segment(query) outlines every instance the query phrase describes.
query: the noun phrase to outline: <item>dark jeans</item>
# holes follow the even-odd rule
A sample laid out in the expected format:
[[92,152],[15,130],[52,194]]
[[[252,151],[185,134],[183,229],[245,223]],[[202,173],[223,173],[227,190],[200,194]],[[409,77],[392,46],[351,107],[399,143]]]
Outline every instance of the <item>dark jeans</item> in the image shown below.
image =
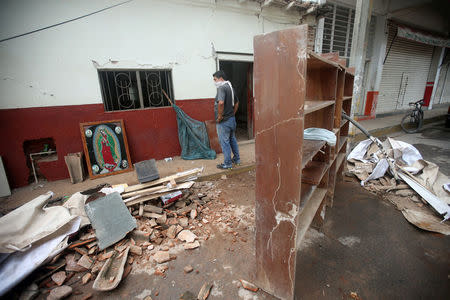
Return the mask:
[[[224,157],[224,163],[225,167],[231,167],[233,162],[240,163],[240,159],[238,146],[237,141],[235,136],[236,126],[236,121],[234,116],[233,116],[226,120],[216,124],[217,133]],[[233,152],[233,161],[231,158],[231,152]]]

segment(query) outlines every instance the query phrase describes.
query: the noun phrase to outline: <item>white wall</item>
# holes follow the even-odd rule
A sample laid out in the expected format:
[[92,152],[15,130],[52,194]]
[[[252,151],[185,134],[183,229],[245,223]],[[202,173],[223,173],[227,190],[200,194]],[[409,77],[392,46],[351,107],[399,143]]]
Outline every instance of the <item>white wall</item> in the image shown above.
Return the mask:
[[[215,89],[210,76],[215,70],[215,59],[213,55],[213,46],[216,51],[225,51],[253,53],[253,36],[259,34],[297,25],[299,20],[298,14],[271,7],[262,9],[257,2],[247,1],[241,4],[236,1],[199,0],[195,1],[165,0],[134,0],[134,1],[88,17],[29,35],[0,43],[0,109],[13,108],[101,103],[101,95],[96,67],[117,68],[172,68],[173,85],[176,99],[188,99],[211,98],[215,96]],[[116,0],[89,1],[85,0],[43,0],[39,1],[10,0],[3,1],[0,16],[1,39],[77,17],[120,2]]]

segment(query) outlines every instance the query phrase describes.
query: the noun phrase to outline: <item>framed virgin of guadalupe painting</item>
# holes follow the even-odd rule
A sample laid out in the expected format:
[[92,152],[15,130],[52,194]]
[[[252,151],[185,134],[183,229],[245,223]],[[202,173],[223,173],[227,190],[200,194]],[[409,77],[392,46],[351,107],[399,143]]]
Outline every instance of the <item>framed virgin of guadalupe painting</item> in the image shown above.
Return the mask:
[[126,134],[123,122],[123,120],[113,120],[111,121],[104,121],[80,123],[80,127],[84,150],[90,179],[130,171],[133,169],[130,158]]

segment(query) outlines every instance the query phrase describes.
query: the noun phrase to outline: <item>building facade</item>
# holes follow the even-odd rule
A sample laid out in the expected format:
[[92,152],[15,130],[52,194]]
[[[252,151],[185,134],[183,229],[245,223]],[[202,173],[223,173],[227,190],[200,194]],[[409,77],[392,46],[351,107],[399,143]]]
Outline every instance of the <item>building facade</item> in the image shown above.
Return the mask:
[[[253,100],[251,78],[252,70],[253,36],[297,25],[300,21],[301,10],[294,7],[288,10],[276,5],[265,5],[260,1],[169,0],[101,1],[34,1],[18,0],[4,3],[0,19],[2,31],[0,39],[0,126],[4,134],[0,150],[11,187],[23,186],[32,181],[29,153],[41,152],[44,147],[57,151],[53,156],[37,162],[38,172],[50,181],[69,177],[63,157],[69,153],[83,151],[79,123],[93,121],[124,119],[132,163],[153,158],[159,159],[180,154],[175,113],[163,95],[163,90],[190,116],[201,121],[214,119],[213,104],[216,91],[211,74],[221,67],[227,70],[241,86],[237,85],[243,112],[239,117],[246,127],[247,117],[251,112],[245,107]],[[23,33],[46,27],[50,28],[27,35],[14,37]],[[53,26],[68,20],[73,21]]]
[[[450,44],[448,23],[446,14],[449,8],[444,1],[430,1],[374,0],[367,6],[370,13],[365,38],[364,48],[363,79],[361,87],[363,91],[362,96],[358,99],[354,99],[354,113],[360,119],[373,118],[378,114],[392,113],[408,108],[408,103],[424,98],[429,108],[437,104],[449,103],[448,73],[448,55]],[[316,42],[316,51],[324,53],[329,52],[339,52],[340,56],[348,59],[348,64],[353,65],[350,56],[352,48],[352,32],[354,27],[357,1],[353,0],[326,1],[332,7],[331,12],[318,22],[316,35],[322,35],[323,39]]]

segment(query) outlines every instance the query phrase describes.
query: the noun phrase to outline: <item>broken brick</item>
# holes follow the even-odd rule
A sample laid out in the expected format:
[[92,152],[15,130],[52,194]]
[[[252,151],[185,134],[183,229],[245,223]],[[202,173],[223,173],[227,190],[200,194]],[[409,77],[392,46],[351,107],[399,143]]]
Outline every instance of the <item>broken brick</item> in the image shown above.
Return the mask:
[[92,274],[90,273],[86,273],[82,278],[82,284],[84,285],[89,282],[92,276]]
[[93,263],[93,262],[88,255],[84,255],[78,260],[77,264],[80,266],[84,267],[86,269],[90,269]]
[[142,255],[142,248],[138,246],[134,245],[131,245],[130,248],[130,252],[135,255],[139,255],[138,256]]
[[245,289],[249,290],[253,292],[257,292],[259,288],[253,284],[249,282],[242,279],[240,279],[240,281],[242,285],[244,288]]
[[177,227],[176,225],[171,225],[167,231],[167,237],[172,238],[170,239],[174,239],[176,237],[176,233]]
[[200,245],[198,241],[194,241],[196,242],[189,243],[185,243],[184,245],[184,249],[187,250],[195,249],[199,247]]
[[59,286],[61,286],[64,282],[66,278],[66,273],[63,271],[59,271],[61,272],[54,273],[51,277],[53,281],[54,282]]
[[62,299],[68,296],[72,293],[72,287],[66,285],[62,285],[64,286],[57,287],[51,290],[49,296],[48,294],[47,300],[55,300]]
[[157,263],[161,264],[162,263],[169,261],[171,258],[169,253],[165,251],[159,251],[155,253],[153,257]]
[[183,241],[190,243],[194,242],[194,240],[198,237],[195,234],[188,230],[183,230],[178,234],[177,238]]

